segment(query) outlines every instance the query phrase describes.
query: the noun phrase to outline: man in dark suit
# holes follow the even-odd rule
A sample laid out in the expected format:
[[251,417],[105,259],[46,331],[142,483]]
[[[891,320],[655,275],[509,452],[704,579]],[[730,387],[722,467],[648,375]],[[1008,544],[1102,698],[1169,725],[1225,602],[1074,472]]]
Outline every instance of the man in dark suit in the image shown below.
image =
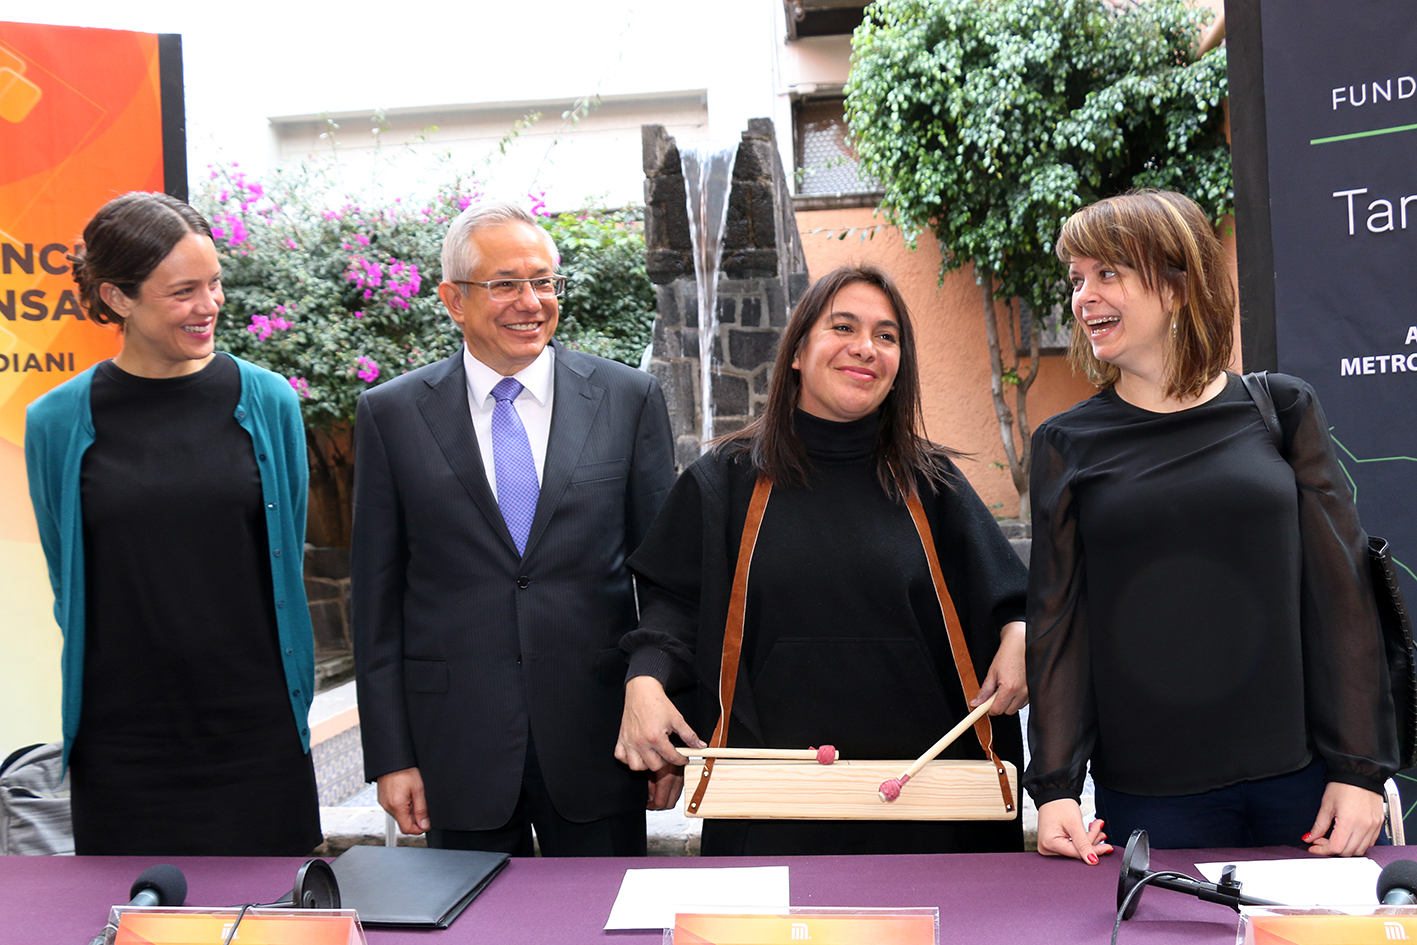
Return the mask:
[[644,808],[664,805],[678,790],[671,778],[646,781],[613,758],[622,709],[626,664],[617,642],[636,625],[637,607],[626,559],[639,543],[674,480],[671,431],[661,390],[650,374],[550,343],[565,280],[554,273],[558,256],[551,238],[526,212],[511,204],[487,202],[469,208],[452,225],[444,243],[439,296],[466,339],[458,354],[367,391],[357,407],[352,563],[354,640],[366,776],[378,782],[379,801],[407,834],[428,832],[430,845],[531,855],[533,824],[545,855],[633,855],[645,853]]

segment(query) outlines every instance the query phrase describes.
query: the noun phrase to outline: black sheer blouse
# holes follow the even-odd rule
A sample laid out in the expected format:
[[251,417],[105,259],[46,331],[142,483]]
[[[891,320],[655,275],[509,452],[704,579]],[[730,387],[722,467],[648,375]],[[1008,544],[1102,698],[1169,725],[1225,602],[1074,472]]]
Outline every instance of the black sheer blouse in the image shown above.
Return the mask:
[[1032,493],[1034,538],[1030,575],[1028,648],[1031,762],[1024,783],[1038,804],[1079,794],[1089,758],[1097,782],[1116,791],[1147,796],[1187,795],[1299,770],[1317,753],[1328,763],[1328,779],[1378,790],[1398,765],[1390,695],[1364,550],[1366,539],[1313,390],[1297,379],[1272,375],[1275,398],[1286,431],[1283,458],[1238,377],[1232,375],[1222,393],[1206,403],[1176,413],[1153,413],[1128,404],[1110,388],[1040,426],[1033,439]]

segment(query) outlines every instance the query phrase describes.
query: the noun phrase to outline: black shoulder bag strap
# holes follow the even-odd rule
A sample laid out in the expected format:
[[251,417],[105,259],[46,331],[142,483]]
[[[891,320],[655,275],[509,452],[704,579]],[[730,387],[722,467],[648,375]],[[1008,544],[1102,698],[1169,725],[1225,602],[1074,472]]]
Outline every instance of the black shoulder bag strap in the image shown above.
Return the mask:
[[[1417,662],[1409,618],[1388,543],[1384,538],[1369,535],[1368,554],[1375,598],[1387,660],[1397,729],[1401,769],[1417,766]],[[1241,379],[1263,419],[1279,454],[1288,462],[1288,458],[1283,449],[1283,433],[1269,384],[1267,372],[1262,371],[1241,375]]]

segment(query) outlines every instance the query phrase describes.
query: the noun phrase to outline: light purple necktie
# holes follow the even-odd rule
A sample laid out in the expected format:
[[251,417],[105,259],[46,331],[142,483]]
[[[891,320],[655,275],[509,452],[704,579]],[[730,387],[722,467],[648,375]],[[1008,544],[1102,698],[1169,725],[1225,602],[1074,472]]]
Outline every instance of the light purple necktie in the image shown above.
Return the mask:
[[495,400],[491,426],[498,504],[519,554],[524,554],[535,513],[539,492],[537,472],[527,433],[513,402],[524,387],[514,378],[504,378],[491,390]]

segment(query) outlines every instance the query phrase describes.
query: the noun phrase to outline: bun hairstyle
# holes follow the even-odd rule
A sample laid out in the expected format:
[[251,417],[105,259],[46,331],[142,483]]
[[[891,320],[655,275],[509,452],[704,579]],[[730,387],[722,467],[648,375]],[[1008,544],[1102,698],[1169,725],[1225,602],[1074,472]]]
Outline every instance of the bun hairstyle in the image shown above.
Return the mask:
[[130,298],[139,298],[141,285],[184,237],[193,233],[212,238],[210,225],[198,212],[182,201],[162,193],[132,192],[111,200],[98,211],[85,227],[81,243],[69,257],[81,304],[90,319],[99,324],[122,323],[123,319],[101,298],[100,287],[109,282]]

